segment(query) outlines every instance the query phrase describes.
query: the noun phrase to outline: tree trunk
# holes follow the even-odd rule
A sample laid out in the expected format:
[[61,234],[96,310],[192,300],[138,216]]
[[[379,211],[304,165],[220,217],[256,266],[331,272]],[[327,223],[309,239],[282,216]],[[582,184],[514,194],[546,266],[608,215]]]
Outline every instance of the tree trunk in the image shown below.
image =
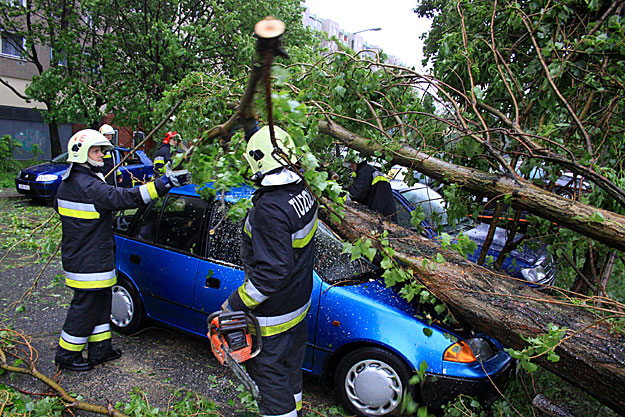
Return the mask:
[[[546,359],[545,355],[535,358],[535,362],[573,384],[578,386],[618,413],[625,414],[625,333],[614,331],[605,320],[591,311],[589,306],[582,306],[560,300],[535,290],[509,276],[499,274],[470,262],[454,252],[443,249],[436,243],[408,230],[391,223],[383,222],[374,214],[353,207],[364,207],[350,204],[345,208],[345,217],[340,225],[333,222],[334,228],[352,242],[363,236],[372,237],[371,230],[389,230],[388,238],[395,253],[395,258],[414,271],[416,278],[444,303],[459,321],[496,338],[508,347],[520,350],[528,346],[523,337],[535,337],[549,332],[548,324],[552,323],[560,328],[568,330],[555,351],[561,358],[555,363]],[[438,264],[433,261],[438,253],[444,254],[445,262]],[[330,217],[325,212],[320,215],[332,224]]]
[[[500,198],[504,196],[510,196],[509,200],[514,208],[527,211],[554,222],[560,226],[568,228],[621,251],[625,251],[625,216],[565,198],[544,190],[519,177],[513,178],[503,175],[497,175],[449,163],[418,151],[405,144],[393,150],[393,163],[414,169],[444,183],[454,183],[474,194],[483,194],[491,198]],[[357,135],[334,122],[321,121],[319,125],[321,132],[329,135],[351,148],[368,155],[372,155],[377,151],[383,152],[389,150],[371,140]]]
[[57,123],[52,121],[51,120],[48,124],[50,140],[51,153],[51,157],[53,158],[61,154],[61,145],[60,140]]

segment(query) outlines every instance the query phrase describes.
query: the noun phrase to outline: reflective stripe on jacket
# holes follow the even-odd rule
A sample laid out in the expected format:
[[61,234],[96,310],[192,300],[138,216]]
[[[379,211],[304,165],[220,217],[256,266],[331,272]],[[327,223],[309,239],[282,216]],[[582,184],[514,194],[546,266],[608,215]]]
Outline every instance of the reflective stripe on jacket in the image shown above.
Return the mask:
[[62,181],[55,198],[55,210],[60,214],[62,225],[62,263],[66,278],[66,283],[69,287],[79,289],[98,289],[110,287],[116,283],[113,229],[113,211],[137,207],[167,193],[170,186],[168,182],[162,179],[134,188],[116,188],[103,181],[101,176],[86,166],[73,164],[68,177]]
[[364,161],[357,165],[356,176],[352,185],[349,189],[350,197],[355,201],[364,205],[386,217],[393,222],[397,222],[397,217],[395,205],[391,187],[388,178]]
[[155,155],[154,164],[154,172],[157,177],[165,174],[165,164],[171,160],[171,148],[170,144],[162,143],[157,151]]
[[262,187],[256,191],[252,200],[254,206],[249,212],[245,222],[241,245],[241,257],[246,273],[246,280],[228,299],[229,307],[233,310],[251,311],[258,318],[263,336],[269,336],[284,332],[302,321],[306,316],[310,307],[310,302],[314,256],[314,237],[317,227],[317,202],[302,182],[283,185]]

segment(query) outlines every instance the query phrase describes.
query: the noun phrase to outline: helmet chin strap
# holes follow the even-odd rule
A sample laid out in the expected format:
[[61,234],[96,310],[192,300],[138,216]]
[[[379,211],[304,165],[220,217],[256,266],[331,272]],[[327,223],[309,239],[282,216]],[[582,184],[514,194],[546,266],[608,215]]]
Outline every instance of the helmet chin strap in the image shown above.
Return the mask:
[[87,159],[87,163],[94,167],[100,168],[104,166],[104,162],[102,161],[96,161],[88,157]]

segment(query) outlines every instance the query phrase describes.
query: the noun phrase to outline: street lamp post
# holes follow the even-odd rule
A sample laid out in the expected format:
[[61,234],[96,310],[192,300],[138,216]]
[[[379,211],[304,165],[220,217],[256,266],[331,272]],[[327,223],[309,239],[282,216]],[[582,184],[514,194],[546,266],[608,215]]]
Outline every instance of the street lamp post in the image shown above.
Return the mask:
[[371,28],[357,31],[352,33],[351,36],[352,37],[351,42],[351,46],[350,44],[351,49],[354,49],[354,44],[355,36],[356,34],[371,31],[379,31],[383,28],[376,27],[378,28]]

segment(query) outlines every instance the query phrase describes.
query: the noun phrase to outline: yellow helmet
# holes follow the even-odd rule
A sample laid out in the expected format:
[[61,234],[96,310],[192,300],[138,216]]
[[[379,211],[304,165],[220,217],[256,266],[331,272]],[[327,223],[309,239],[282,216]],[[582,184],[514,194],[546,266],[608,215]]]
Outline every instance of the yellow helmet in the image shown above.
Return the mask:
[[68,153],[67,162],[83,163],[87,162],[89,148],[96,146],[101,146],[103,151],[106,151],[114,149],[109,140],[100,133],[92,129],[84,129],[74,134],[69,140],[67,149]]
[[[265,126],[259,130],[249,139],[246,150],[244,155],[253,172],[253,176],[258,180],[274,169],[288,166],[287,162],[283,160],[275,150],[271,141],[269,127]],[[288,156],[291,163],[297,162],[297,155],[295,151],[295,145],[290,135],[279,127],[275,126],[274,130],[276,142],[279,148]]]
[[104,135],[109,134],[114,135],[115,133],[115,131],[111,126],[107,124],[103,124],[99,129],[99,133],[100,133]]

